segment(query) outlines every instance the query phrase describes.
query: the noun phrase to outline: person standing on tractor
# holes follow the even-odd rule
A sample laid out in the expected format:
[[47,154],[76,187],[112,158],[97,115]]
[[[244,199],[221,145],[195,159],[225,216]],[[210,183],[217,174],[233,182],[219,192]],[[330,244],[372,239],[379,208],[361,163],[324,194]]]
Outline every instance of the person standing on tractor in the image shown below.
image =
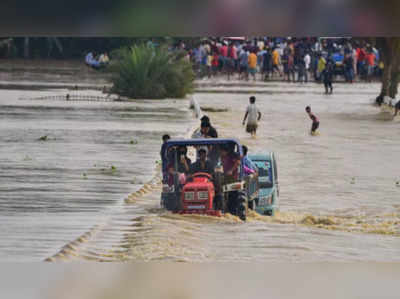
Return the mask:
[[166,142],[170,139],[170,135],[166,134],[162,136],[163,143],[161,149],[160,153],[162,164],[162,173],[165,174],[167,170],[167,165],[166,161],[167,159],[166,146]]
[[255,104],[256,98],[252,95],[249,99],[250,104],[248,106],[242,123],[244,126],[247,118],[247,122],[246,131],[251,134],[251,135],[254,139],[256,136],[256,132],[258,125],[257,121],[258,122],[261,118],[261,113],[258,109]]
[[234,149],[230,146],[226,145],[221,148],[221,162],[223,167],[223,171],[225,176],[225,181],[237,181],[239,176],[239,174],[240,158],[238,154],[234,152]]
[[247,146],[243,145],[242,144],[243,156],[243,165],[245,172],[249,173],[249,174],[253,173],[257,173],[258,172],[258,168],[257,167],[248,156],[247,153],[248,153],[248,149]]
[[320,122],[318,117],[314,115],[311,111],[311,107],[309,106],[308,105],[305,109],[307,113],[312,121],[311,132],[310,132],[313,136],[317,135],[317,130],[319,127]]
[[216,130],[211,125],[209,121],[204,120],[201,124],[200,131],[203,138],[218,138],[218,135]]
[[[201,134],[200,138],[216,138],[218,137],[217,133],[215,129],[211,127],[209,121],[205,120],[203,120],[201,124],[201,128],[200,132]],[[208,152],[208,157],[213,168],[216,166],[218,159],[218,151],[216,146],[209,145],[206,147]],[[198,151],[198,157],[200,157],[200,153]]]
[[[192,136],[192,138],[218,138],[218,134],[215,128],[210,124],[210,120],[208,116],[204,115],[201,119],[201,124],[200,128],[195,131]],[[207,149],[209,158],[211,163],[215,166],[217,162],[218,156],[217,148],[213,146],[210,146],[206,147],[197,147],[197,157],[200,157],[199,149],[203,148]]]
[[[196,129],[192,136],[192,138],[218,138],[218,134],[216,129],[211,125],[210,120],[208,116],[204,115],[200,120],[201,121],[201,125],[200,128]],[[206,132],[206,135],[204,135],[203,131]],[[202,131],[202,126],[204,126],[204,128]],[[208,129],[205,128],[207,127]]]
[[212,126],[209,118],[207,115],[204,115],[201,119],[202,123],[204,120],[204,122],[208,122],[210,125],[209,136],[213,138],[218,138],[218,134],[216,129]]

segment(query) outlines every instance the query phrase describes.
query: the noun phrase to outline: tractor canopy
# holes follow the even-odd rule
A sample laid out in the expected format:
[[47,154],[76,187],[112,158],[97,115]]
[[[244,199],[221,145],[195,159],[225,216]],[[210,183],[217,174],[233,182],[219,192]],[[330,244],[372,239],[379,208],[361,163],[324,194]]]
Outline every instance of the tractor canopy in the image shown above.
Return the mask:
[[[242,147],[238,140],[234,139],[216,138],[198,138],[194,139],[171,139],[167,141],[165,148],[167,154],[171,149],[175,148],[184,147],[188,147],[193,146],[191,147],[199,148],[207,146],[212,146],[218,149],[225,146],[229,146],[233,148],[236,153],[240,155],[241,159],[241,163],[239,175],[241,179],[243,176],[243,152]],[[162,161],[162,163],[169,163],[168,159]],[[163,169],[165,169],[166,165],[163,165]]]

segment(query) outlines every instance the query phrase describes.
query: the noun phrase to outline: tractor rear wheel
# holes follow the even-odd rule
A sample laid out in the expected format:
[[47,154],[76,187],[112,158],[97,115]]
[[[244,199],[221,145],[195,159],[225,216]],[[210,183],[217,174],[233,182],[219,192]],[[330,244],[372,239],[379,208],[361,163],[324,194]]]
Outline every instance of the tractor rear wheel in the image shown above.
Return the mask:
[[246,221],[247,215],[247,200],[246,195],[242,192],[238,192],[237,196],[237,215],[242,221]]

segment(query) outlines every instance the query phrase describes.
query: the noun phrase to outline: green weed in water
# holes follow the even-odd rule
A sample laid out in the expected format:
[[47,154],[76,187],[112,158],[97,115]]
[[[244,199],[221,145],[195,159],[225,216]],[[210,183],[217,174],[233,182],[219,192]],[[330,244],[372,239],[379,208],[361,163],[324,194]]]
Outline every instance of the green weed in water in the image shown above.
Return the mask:
[[42,136],[39,138],[39,141],[47,141],[48,140],[48,136],[46,135]]

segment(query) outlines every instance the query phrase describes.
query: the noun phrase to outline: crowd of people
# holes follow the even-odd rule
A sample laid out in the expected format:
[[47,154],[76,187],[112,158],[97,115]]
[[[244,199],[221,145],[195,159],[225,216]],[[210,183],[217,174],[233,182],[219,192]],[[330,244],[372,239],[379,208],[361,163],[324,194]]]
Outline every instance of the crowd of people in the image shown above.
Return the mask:
[[332,77],[332,81],[341,77],[347,82],[352,82],[356,79],[370,81],[380,77],[384,66],[380,58],[379,51],[371,45],[362,40],[356,40],[344,38],[339,39],[307,38],[256,38],[248,40],[239,40],[231,38],[221,38],[215,39],[209,38],[203,40],[199,45],[190,49],[182,43],[178,46],[188,51],[188,57],[192,62],[198,77],[225,75],[230,79],[233,75],[240,79],[247,80],[251,79],[257,80],[257,76],[263,81],[276,78],[290,82],[307,82],[312,79],[318,82],[324,82],[325,76]]
[[108,54],[106,53],[98,54],[94,52],[89,52],[85,57],[85,64],[93,68],[98,69],[107,66],[110,60]]

